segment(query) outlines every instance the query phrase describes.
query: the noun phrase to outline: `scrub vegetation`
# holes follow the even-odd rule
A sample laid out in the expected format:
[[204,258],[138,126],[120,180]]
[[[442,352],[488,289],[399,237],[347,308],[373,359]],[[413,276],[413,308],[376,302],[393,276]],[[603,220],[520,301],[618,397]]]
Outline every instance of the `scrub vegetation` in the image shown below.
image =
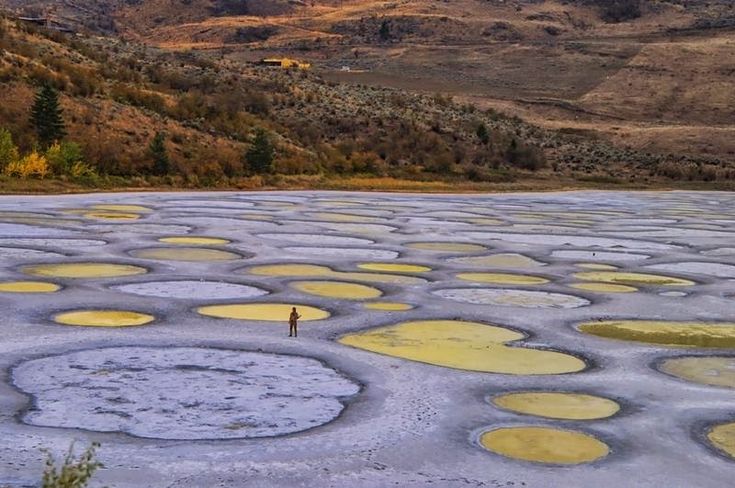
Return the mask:
[[57,461],[50,452],[46,451],[46,462],[41,484],[42,488],[83,488],[87,486],[95,472],[103,466],[96,458],[96,451],[99,447],[99,443],[94,443],[77,458],[74,455],[74,444],[71,445],[67,453],[59,465],[57,465]]
[[223,51],[167,50],[107,37],[65,34],[4,18],[0,18],[0,88],[5,95],[0,113],[0,186],[5,191],[62,191],[85,187],[186,188],[331,188],[403,190],[547,189],[568,187],[673,185],[676,179],[692,184],[716,180],[726,188],[735,176],[735,169],[717,158],[651,154],[562,130],[545,129],[491,108],[483,109],[445,95],[330,81],[314,70],[276,69],[234,60]]

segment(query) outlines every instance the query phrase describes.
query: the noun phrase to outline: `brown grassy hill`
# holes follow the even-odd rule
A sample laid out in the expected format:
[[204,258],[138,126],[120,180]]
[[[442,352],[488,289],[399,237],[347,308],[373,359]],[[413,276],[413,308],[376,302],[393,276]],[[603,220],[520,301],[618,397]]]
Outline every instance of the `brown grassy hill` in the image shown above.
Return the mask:
[[[338,0],[291,3],[281,11],[278,2],[269,2],[270,10],[253,1],[243,3],[254,7],[242,15],[228,15],[227,8],[212,16],[213,1],[193,0],[186,10],[173,0],[152,0],[122,7],[113,14],[124,36],[170,49],[221,49],[234,61],[252,60],[275,53],[288,53],[312,61],[321,74],[334,81],[395,87],[413,91],[446,93],[477,104],[517,114],[548,128],[589,131],[615,144],[646,151],[680,152],[694,156],[707,155],[727,160],[734,160],[732,134],[735,112],[731,94],[735,92],[732,62],[735,57],[735,6],[728,0],[532,0],[374,1]],[[630,16],[623,15],[631,4],[641,6]]]
[[[84,38],[72,39],[78,53],[69,52],[69,42],[34,32],[23,34],[30,44],[56,42],[64,52],[57,59],[77,59],[76,70],[91,69],[98,85],[92,96],[69,85],[63,100],[70,113],[80,113],[72,122],[72,133],[85,141],[91,125],[114,147],[98,164],[124,174],[144,173],[143,153],[149,137],[164,128],[180,174],[237,175],[248,172],[240,159],[256,127],[268,127],[280,144],[279,167],[283,172],[361,172],[427,178],[441,174],[480,179],[517,178],[518,167],[548,164],[541,172],[555,178],[578,176],[606,181],[666,177],[687,179],[729,179],[734,165],[732,82],[732,5],[724,0],[641,0],[640,12],[630,17],[609,19],[608,6],[625,0],[575,0],[329,1],[109,0],[0,0],[17,11],[33,9],[91,29],[96,25],[127,40]],[[19,120],[38,76],[30,68],[39,61],[31,53],[23,66],[5,77],[8,93],[20,93],[5,111],[6,120]],[[280,53],[310,61],[315,67],[309,73],[263,69],[248,62]],[[481,124],[489,128],[491,144],[478,143],[476,129]],[[63,78],[65,70],[42,58],[40,64]],[[213,161],[214,172],[198,167],[201,158]],[[22,138],[28,128],[13,122],[13,130]],[[89,54],[90,45],[105,55],[100,60]]]

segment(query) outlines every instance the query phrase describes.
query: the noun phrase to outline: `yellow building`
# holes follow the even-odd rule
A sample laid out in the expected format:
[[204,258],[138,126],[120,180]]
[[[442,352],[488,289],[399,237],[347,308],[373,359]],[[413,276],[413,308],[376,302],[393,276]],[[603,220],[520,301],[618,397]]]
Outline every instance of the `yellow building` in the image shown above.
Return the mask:
[[261,63],[268,66],[274,66],[284,68],[291,68],[308,69],[311,67],[311,63],[302,62],[298,60],[287,58],[266,58],[262,59]]

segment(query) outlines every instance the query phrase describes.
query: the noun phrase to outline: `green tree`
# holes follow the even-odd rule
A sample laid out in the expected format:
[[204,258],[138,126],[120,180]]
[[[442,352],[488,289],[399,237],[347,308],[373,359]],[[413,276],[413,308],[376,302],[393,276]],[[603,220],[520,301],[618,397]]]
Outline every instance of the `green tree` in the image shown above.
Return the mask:
[[148,150],[150,158],[153,162],[152,173],[158,176],[166,176],[170,171],[170,163],[166,147],[165,146],[165,135],[161,132],[157,132],[150,144]]
[[381,24],[379,31],[379,36],[382,41],[387,41],[391,38],[390,25],[388,20],[384,19]]
[[71,142],[64,142],[60,143],[55,143],[48,148],[45,154],[52,171],[57,175],[70,174],[73,168],[77,165],[84,162],[84,157],[81,148],[78,144]]
[[43,148],[47,148],[54,143],[63,139],[66,135],[65,124],[63,118],[63,111],[60,106],[58,92],[51,86],[47,84],[41,87],[37,92],[31,112],[31,122],[35,128],[39,144]]
[[271,142],[267,132],[260,127],[256,132],[255,138],[251,146],[245,156],[246,163],[252,172],[258,174],[265,174],[273,172],[273,162],[275,155],[275,150]]
[[6,129],[0,129],[0,171],[4,170],[8,165],[18,160],[19,158],[19,154],[17,146],[13,143],[12,134]]
[[489,134],[489,133],[485,124],[481,122],[478,126],[476,131],[476,135],[483,145],[487,145],[488,144],[490,139]]

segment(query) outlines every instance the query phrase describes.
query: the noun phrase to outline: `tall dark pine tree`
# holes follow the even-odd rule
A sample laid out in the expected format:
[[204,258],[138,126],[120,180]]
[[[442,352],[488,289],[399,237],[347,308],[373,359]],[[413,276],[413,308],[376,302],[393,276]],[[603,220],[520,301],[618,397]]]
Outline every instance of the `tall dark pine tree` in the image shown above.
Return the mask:
[[485,124],[481,122],[478,126],[476,132],[476,134],[479,140],[480,140],[482,144],[486,145],[488,144],[490,139],[489,134],[489,133]]
[[51,86],[47,84],[40,88],[36,95],[31,112],[31,121],[36,131],[39,144],[42,148],[46,148],[59,141],[66,136],[65,124],[62,115],[62,110],[59,103],[58,92]]
[[390,26],[388,20],[384,19],[380,25],[379,34],[381,41],[388,41],[391,37]]
[[168,174],[170,170],[170,163],[165,145],[165,137],[163,133],[157,132],[150,144],[148,150],[150,157],[153,162],[152,173],[158,176],[164,176]]
[[260,128],[256,130],[256,135],[253,143],[245,155],[246,162],[249,168],[253,173],[260,174],[265,174],[273,172],[273,162],[275,154],[275,150],[269,139],[267,132],[264,129]]

